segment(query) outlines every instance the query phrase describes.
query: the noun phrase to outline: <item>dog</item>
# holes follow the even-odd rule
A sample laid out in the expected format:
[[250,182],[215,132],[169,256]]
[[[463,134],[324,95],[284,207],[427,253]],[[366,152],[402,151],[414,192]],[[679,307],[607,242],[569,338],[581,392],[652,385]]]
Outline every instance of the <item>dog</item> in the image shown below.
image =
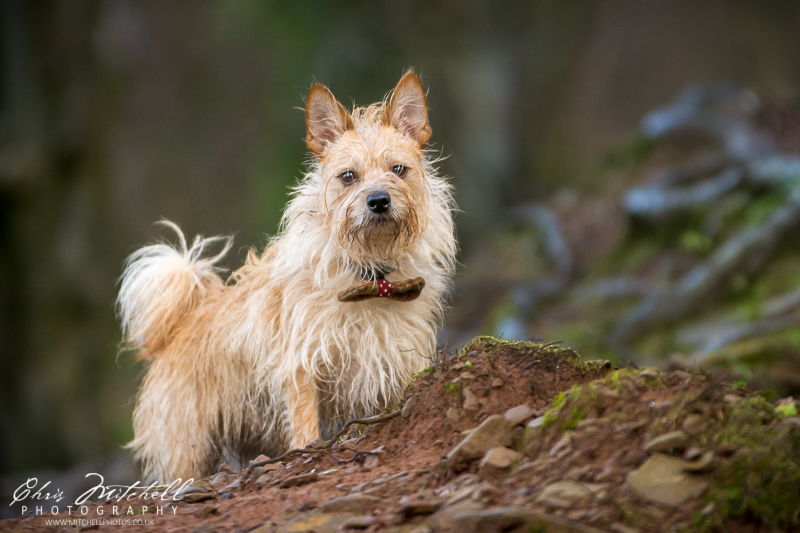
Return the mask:
[[[148,480],[170,481],[211,475],[228,453],[243,460],[264,453],[274,457],[288,449],[304,447],[337,431],[347,420],[396,406],[408,381],[433,357],[446,294],[455,267],[456,245],[453,214],[455,208],[450,184],[438,174],[428,144],[431,134],[426,96],[418,75],[409,70],[383,102],[347,111],[324,85],[313,83],[305,104],[306,143],[312,157],[305,175],[293,190],[278,232],[261,254],[251,249],[243,266],[223,281],[219,262],[232,245],[230,237],[196,238],[190,246],[176,224],[164,221],[177,234],[178,244],[156,243],[134,252],[125,263],[117,303],[125,347],[148,365],[133,412],[134,439],[129,443]],[[215,247],[222,248],[215,256],[207,252]]]

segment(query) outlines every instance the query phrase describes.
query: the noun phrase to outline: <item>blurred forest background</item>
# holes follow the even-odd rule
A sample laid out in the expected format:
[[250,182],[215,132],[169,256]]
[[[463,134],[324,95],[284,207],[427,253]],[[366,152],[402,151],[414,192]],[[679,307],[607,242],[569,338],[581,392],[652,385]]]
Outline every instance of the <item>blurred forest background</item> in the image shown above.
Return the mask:
[[590,358],[611,358],[616,364],[664,362],[728,367],[751,384],[790,393],[800,391],[800,237],[800,167],[795,157],[800,151],[800,4],[794,0],[759,2],[740,0],[645,0],[493,2],[459,1],[269,1],[3,0],[0,4],[0,470],[4,490],[18,486],[23,472],[56,470],[133,472],[121,444],[130,439],[133,396],[143,371],[127,354],[117,358],[118,329],[113,304],[122,262],[131,251],[163,234],[153,223],[163,217],[178,222],[188,234],[236,234],[230,268],[242,263],[248,245],[262,245],[274,233],[291,184],[302,174],[305,157],[302,99],[314,79],[327,84],[342,102],[364,104],[379,100],[411,66],[428,86],[434,145],[447,157],[440,166],[456,186],[462,262],[441,344],[453,348],[477,333],[564,341]]

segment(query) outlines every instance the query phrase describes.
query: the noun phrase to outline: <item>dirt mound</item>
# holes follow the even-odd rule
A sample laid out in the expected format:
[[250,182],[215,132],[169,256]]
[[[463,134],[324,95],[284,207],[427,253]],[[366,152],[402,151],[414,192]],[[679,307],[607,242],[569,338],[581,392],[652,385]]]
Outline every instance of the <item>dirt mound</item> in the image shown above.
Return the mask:
[[[102,525],[99,529],[203,532],[232,530],[268,532],[383,531],[407,532],[578,531],[612,530],[617,532],[691,530],[755,531],[797,527],[800,486],[800,423],[793,400],[773,404],[751,392],[718,381],[711,376],[685,370],[615,369],[605,361],[582,361],[575,352],[552,345],[478,337],[457,353],[416,375],[397,411],[351,427],[331,446],[291,453],[281,460],[237,472],[227,469],[195,485],[180,502],[167,505],[162,516],[133,503],[135,516],[155,522],[147,527]],[[46,525],[44,516],[5,521],[0,529],[22,531],[63,529]],[[110,518],[108,503],[93,505],[81,519]]]

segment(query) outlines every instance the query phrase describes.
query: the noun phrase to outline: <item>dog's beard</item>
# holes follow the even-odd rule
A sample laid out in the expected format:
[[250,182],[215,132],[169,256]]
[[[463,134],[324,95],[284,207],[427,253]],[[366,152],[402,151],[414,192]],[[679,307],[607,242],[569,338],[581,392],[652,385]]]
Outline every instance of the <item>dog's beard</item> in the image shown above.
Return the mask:
[[346,254],[355,263],[368,268],[397,265],[402,255],[418,239],[421,225],[416,210],[407,208],[403,213],[394,208],[381,215],[360,211],[356,212],[354,207],[349,206],[345,220],[341,225],[338,240]]

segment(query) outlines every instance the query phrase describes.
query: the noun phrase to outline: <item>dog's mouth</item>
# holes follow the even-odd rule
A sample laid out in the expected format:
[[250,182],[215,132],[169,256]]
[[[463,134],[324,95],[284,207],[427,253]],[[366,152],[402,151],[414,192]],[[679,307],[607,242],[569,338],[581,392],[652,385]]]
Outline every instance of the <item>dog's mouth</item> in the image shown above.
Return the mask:
[[382,265],[377,267],[362,267],[358,269],[357,276],[364,281],[373,281],[386,279],[388,275],[395,271],[395,269],[391,267]]
[[388,213],[378,214],[370,213],[368,216],[368,223],[375,226],[380,227],[386,227],[396,223],[395,218]]

